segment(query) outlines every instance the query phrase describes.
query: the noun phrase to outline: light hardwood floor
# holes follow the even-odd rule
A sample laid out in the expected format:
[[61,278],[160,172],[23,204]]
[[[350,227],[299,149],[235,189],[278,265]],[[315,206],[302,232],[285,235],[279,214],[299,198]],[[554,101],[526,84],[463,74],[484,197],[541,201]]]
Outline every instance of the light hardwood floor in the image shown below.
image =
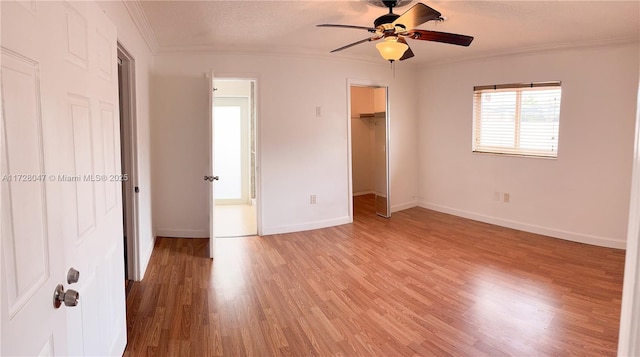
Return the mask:
[[613,356],[616,352],[624,258],[624,251],[574,243],[472,221],[419,208],[396,212],[390,220],[374,216],[372,196],[356,198],[354,224],[306,232],[260,237],[219,239],[215,260],[207,259],[207,239],[158,239],[144,280],[133,284],[127,300],[128,344],[125,356],[439,356],[447,355],[464,356]]
[[249,236],[257,234],[257,230],[256,207],[251,205],[216,205],[214,217],[215,221],[215,236],[220,238],[233,237]]

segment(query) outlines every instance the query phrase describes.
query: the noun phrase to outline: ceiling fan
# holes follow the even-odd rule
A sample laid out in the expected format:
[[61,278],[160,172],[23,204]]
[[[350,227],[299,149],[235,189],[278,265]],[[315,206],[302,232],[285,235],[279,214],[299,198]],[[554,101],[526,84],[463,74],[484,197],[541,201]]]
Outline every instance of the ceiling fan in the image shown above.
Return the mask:
[[464,46],[469,46],[474,38],[471,36],[442,32],[415,29],[415,27],[430,21],[444,21],[441,13],[422,3],[418,3],[401,15],[393,14],[393,8],[397,6],[398,0],[383,0],[382,3],[389,8],[389,13],[381,16],[376,19],[373,27],[335,24],[321,24],[316,27],[333,27],[365,30],[375,35],[335,49],[331,53],[343,50],[362,43],[383,39],[383,42],[377,44],[376,47],[383,58],[391,62],[398,60],[402,61],[411,58],[414,54],[407,43],[406,38],[415,40],[432,41]]

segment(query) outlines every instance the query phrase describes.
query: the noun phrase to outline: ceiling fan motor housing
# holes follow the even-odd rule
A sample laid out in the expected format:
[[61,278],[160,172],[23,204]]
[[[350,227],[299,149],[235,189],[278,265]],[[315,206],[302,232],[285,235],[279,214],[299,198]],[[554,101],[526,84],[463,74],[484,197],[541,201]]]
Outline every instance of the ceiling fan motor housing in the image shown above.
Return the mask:
[[374,27],[378,27],[384,24],[389,24],[394,22],[401,15],[390,13],[381,16],[377,18],[374,22]]
[[382,3],[387,7],[391,10],[394,7],[396,7],[398,1],[396,0],[383,0]]

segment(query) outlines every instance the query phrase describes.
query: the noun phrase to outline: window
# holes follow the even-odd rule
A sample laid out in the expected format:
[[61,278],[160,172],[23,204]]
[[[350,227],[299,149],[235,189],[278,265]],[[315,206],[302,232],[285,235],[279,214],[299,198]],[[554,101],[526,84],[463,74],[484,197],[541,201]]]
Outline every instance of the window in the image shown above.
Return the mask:
[[559,118],[561,95],[561,82],[545,82],[544,83],[514,84],[483,86],[474,87],[473,151],[478,152],[542,157],[557,157],[559,126]]

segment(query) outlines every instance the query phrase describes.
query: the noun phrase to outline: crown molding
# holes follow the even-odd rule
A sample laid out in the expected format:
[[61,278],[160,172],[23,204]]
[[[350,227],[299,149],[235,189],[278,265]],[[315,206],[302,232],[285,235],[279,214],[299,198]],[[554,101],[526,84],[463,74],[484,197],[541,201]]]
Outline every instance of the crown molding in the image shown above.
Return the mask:
[[[363,55],[333,55],[326,51],[312,50],[294,50],[281,48],[275,49],[270,49],[266,50],[252,46],[233,46],[233,47],[213,45],[165,45],[160,47],[157,53],[158,56],[171,55],[234,55],[260,56],[273,56],[282,57],[286,56],[314,58],[321,57],[352,60],[375,63],[377,61],[369,56]],[[378,56],[376,59],[380,59]]]
[[[250,47],[223,48],[218,46],[204,45],[173,45],[169,46],[161,46],[155,54],[159,56],[186,55],[234,55],[257,56],[310,58],[320,58],[330,60],[354,62],[373,64],[380,64],[381,59],[377,56],[373,58],[363,55],[342,55],[338,56],[324,52],[314,51],[263,51]],[[534,54],[558,51],[580,49],[612,47],[636,44],[640,44],[640,37],[636,36],[588,41],[552,44],[541,46],[527,47],[463,57],[447,58],[414,62],[400,62],[404,67],[425,66],[435,66],[466,62],[470,62],[508,57],[522,56]]]
[[155,55],[159,52],[160,48],[157,38],[153,29],[139,0],[121,0],[126,9],[153,55]]
[[506,57],[524,56],[528,55],[567,50],[583,49],[622,46],[636,44],[640,44],[640,36],[630,36],[626,37],[586,41],[579,42],[561,43],[540,46],[526,47],[522,48],[472,56],[461,58],[453,58],[430,61],[427,61],[425,64],[434,66],[465,62],[470,62],[494,59]]
[[[156,55],[160,57],[167,56],[181,56],[200,55],[221,56],[230,55],[237,56],[280,57],[306,59],[320,59],[329,61],[340,62],[359,63],[373,65],[382,65],[387,66],[390,64],[376,54],[375,56],[365,55],[342,54],[338,55],[323,51],[307,50],[309,51],[294,51],[282,49],[276,50],[262,51],[254,47],[236,47],[232,48],[207,45],[170,45],[160,47]],[[410,61],[403,61],[396,64],[397,66],[405,68],[413,68],[420,65],[420,62]]]

